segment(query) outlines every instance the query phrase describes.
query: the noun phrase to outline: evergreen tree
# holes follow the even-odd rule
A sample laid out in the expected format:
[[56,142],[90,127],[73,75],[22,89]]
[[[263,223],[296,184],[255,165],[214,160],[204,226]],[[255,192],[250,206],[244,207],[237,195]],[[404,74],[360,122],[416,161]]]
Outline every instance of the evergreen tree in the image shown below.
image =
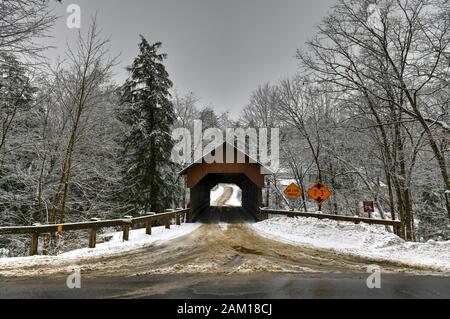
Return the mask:
[[123,153],[125,166],[124,173],[124,183],[126,187],[125,198],[133,210],[160,212],[171,204],[175,192],[171,188],[174,182],[174,167],[170,160],[173,143],[171,136],[171,129],[175,119],[174,107],[171,101],[169,90],[172,86],[169,76],[162,62],[167,58],[166,54],[158,53],[162,43],[150,44],[142,35],[139,46],[140,52],[128,69],[130,76],[122,88],[121,99],[123,109],[120,115],[120,120],[126,124],[129,129],[123,141]]
[[439,240],[450,240],[450,223],[445,213],[445,208],[442,204],[442,195],[434,191],[424,191],[422,195],[422,199],[417,208],[417,217],[419,221],[417,229],[417,238],[426,241],[430,239]]
[[210,107],[205,107],[200,113],[199,118],[202,122],[202,126],[203,130],[206,130],[210,128],[217,128],[220,126],[219,119],[217,115],[214,110]]

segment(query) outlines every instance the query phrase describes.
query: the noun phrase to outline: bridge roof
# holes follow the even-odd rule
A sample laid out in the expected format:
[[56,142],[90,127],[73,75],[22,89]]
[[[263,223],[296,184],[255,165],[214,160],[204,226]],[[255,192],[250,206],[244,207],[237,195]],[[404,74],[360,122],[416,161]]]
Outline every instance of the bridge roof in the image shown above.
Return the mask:
[[[235,152],[234,160],[238,158],[237,154],[243,155],[245,158],[245,164],[251,164],[258,165],[261,169],[261,175],[272,175],[275,173],[269,168],[263,164],[235,146],[234,146],[228,142],[224,142],[224,143],[216,147],[211,153],[215,152],[221,147],[224,151],[224,164],[230,164],[228,165],[237,164],[236,161],[232,162],[227,162],[226,157],[227,147],[231,147]],[[210,155],[210,153],[204,153],[203,157],[197,159],[192,163],[185,167],[178,175],[186,175],[191,167],[198,165],[212,165],[215,163],[208,163],[204,160],[206,156]]]
[[[243,151],[229,143],[225,142],[209,153],[204,154],[203,157],[197,160],[182,170],[179,174],[182,175],[187,175],[187,188],[194,188],[201,180],[209,174],[244,174],[256,185],[261,188],[264,186],[264,176],[274,174],[269,168],[251,157]],[[213,163],[207,163],[205,157],[211,155],[220,149],[222,151],[223,159],[222,163],[215,162]],[[231,150],[234,152],[233,162],[227,161],[227,152]],[[236,159],[244,157],[245,161],[239,162]]]

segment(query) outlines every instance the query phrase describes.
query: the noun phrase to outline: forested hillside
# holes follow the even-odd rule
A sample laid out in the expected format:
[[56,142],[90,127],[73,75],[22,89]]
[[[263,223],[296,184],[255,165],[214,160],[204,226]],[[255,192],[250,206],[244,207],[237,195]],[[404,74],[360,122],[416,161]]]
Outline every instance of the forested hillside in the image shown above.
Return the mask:
[[[262,84],[254,90],[239,117],[205,103],[193,93],[180,95],[165,66],[167,58],[163,39],[153,39],[151,30],[139,38],[140,30],[136,30],[135,58],[127,62],[111,54],[111,42],[93,17],[80,31],[77,42],[60,49],[61,57],[57,62],[46,59],[47,48],[40,40],[51,34],[52,27],[57,19],[51,8],[52,2],[36,0],[15,0],[0,3],[0,226],[25,225],[86,221],[92,218],[118,218],[188,205],[185,182],[178,174],[184,164],[171,162],[172,130],[181,127],[193,130],[193,120],[202,120],[204,130],[217,127],[281,128],[280,169],[266,181],[268,191],[264,195],[267,206],[313,210],[317,209],[304,193],[312,183],[321,179],[334,194],[322,208],[327,214],[360,215],[362,200],[373,200],[380,218],[402,220],[402,231],[399,235],[409,241],[450,240],[450,86],[450,3],[443,0],[380,1],[376,6],[369,0],[340,0],[316,28],[316,35],[298,49],[296,57],[299,66],[289,77]],[[0,237],[0,256],[26,255],[29,237]],[[83,233],[48,237],[44,244],[44,253],[54,253],[64,249],[67,239],[85,240]],[[282,195],[280,180],[295,179],[304,192],[301,200],[289,204]],[[118,84],[113,73],[122,65],[127,65],[128,79]],[[285,52],[286,57],[296,52]]]

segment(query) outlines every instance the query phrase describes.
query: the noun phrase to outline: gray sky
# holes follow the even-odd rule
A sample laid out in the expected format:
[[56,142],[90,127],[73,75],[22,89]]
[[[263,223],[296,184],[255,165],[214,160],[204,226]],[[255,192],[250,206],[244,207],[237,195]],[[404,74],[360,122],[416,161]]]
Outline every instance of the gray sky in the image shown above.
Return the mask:
[[315,34],[314,28],[336,0],[128,0],[85,0],[71,1],[63,0],[63,5],[55,5],[57,14],[63,16],[58,22],[53,33],[55,37],[49,42],[57,47],[48,54],[52,58],[63,54],[65,43],[73,40],[77,31],[67,28],[65,22],[67,17],[66,6],[72,3],[80,5],[82,17],[82,32],[87,29],[91,16],[97,12],[99,25],[105,36],[110,36],[112,43],[112,55],[120,54],[120,64],[116,70],[116,79],[120,84],[126,77],[125,66],[129,65],[137,53],[140,32],[151,42],[160,41],[164,44],[162,50],[168,54],[166,65],[175,88],[181,95],[193,91],[201,100],[202,105],[210,105],[220,112],[229,111],[234,117],[238,116],[242,107],[247,104],[250,94],[260,84],[267,82],[274,82],[286,76],[294,74],[297,68],[297,62],[294,57],[296,49],[303,46],[304,42]]

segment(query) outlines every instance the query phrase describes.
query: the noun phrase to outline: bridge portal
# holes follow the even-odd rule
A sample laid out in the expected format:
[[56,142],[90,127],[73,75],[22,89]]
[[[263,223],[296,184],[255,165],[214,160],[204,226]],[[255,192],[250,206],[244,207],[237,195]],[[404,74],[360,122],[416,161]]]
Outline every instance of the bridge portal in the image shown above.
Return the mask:
[[[216,152],[222,152],[223,158],[222,163],[208,163],[205,158],[208,154],[183,170],[180,174],[187,176],[187,187],[190,191],[190,207],[192,211],[191,221],[196,222],[215,222],[220,221],[229,222],[256,221],[261,219],[259,215],[259,209],[262,203],[262,190],[265,185],[265,176],[273,174],[270,170],[240,150],[228,143],[225,143],[210,154],[215,155]],[[219,184],[235,184],[242,190],[242,207],[211,207],[210,191]],[[233,157],[226,156],[230,152],[234,153]]]

